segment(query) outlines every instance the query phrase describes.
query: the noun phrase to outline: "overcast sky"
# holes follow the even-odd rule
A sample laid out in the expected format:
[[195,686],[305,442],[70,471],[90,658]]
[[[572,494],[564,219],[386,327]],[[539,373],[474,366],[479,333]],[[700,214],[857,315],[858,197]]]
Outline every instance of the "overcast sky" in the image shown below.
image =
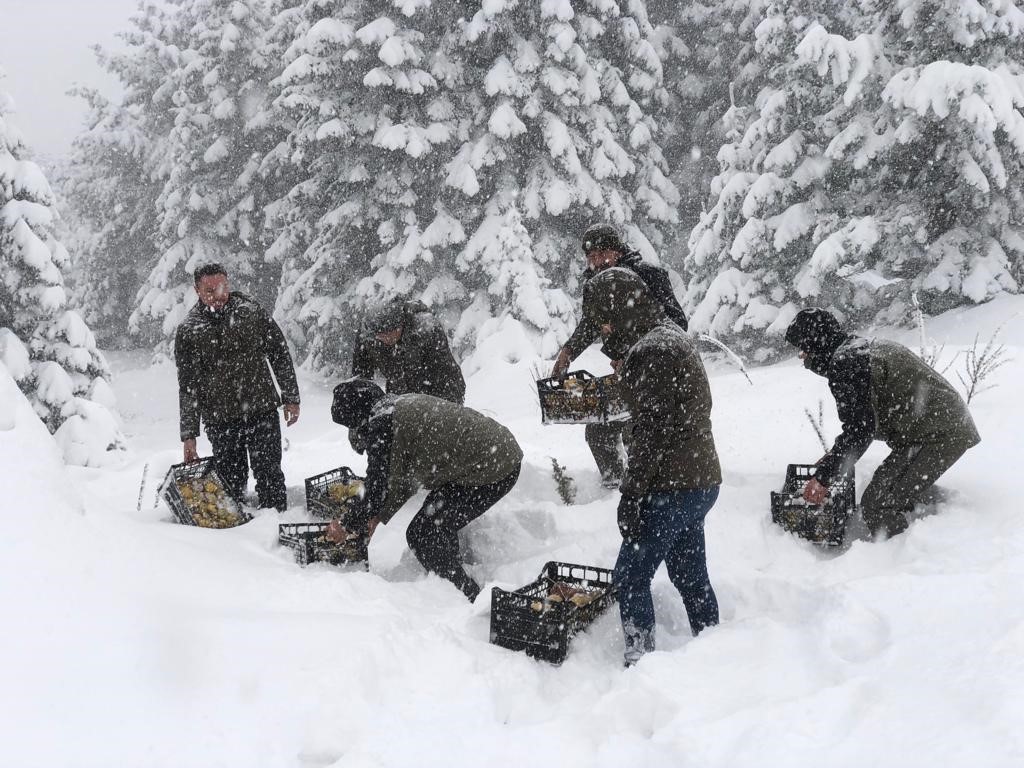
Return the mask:
[[139,0],[0,0],[0,66],[7,74],[0,86],[14,98],[17,112],[10,118],[20,129],[33,151],[42,156],[56,156],[67,152],[72,139],[81,128],[84,110],[81,100],[67,96],[66,91],[77,83],[98,88],[106,94],[116,94],[116,84],[95,63],[90,46],[96,42],[108,47],[118,45],[114,33],[128,29],[128,18],[136,9]]

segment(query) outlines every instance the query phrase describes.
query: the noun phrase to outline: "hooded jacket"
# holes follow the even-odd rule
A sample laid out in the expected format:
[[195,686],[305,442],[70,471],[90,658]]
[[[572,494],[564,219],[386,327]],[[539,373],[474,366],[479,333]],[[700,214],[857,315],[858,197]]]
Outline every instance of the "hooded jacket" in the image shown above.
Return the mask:
[[614,354],[625,355],[619,371],[623,394],[630,408],[632,423],[631,437],[627,444],[628,462],[621,489],[624,496],[640,496],[651,492],[707,488],[721,484],[721,469],[711,429],[712,398],[706,373],[699,355],[687,335],[668,319],[643,282],[628,270],[613,267],[594,277],[585,288],[585,299],[598,326],[609,323],[614,331],[606,341]]
[[[646,286],[650,295],[661,307],[666,317],[684,331],[689,327],[685,313],[674,294],[667,270],[663,268],[643,261],[636,251],[622,253],[615,268],[627,269],[637,275]],[[569,352],[570,357],[574,359],[584,352],[600,335],[600,326],[588,312],[586,301],[584,301],[582,316],[578,325],[564,346]],[[588,283],[595,275],[591,273],[587,279]],[[584,295],[587,290],[584,284]]]
[[[380,371],[385,380],[388,393],[397,395],[411,393],[427,394],[457,403],[463,403],[465,392],[465,381],[460,368],[452,355],[444,329],[424,304],[418,301],[412,301],[399,305],[393,302],[369,320],[356,345],[353,355],[353,377],[372,379],[376,371]],[[401,337],[395,346],[387,346],[375,340],[373,329],[390,330],[402,327]],[[383,327],[392,324],[391,328]]]
[[847,474],[875,439],[884,441],[893,449],[928,443],[948,442],[970,447],[981,441],[965,402],[945,379],[904,345],[891,341],[858,337],[845,333],[831,314],[824,309],[801,310],[785,335],[787,340],[806,353],[805,367],[827,378],[843,428],[832,447],[818,463],[815,475],[822,485],[830,486],[839,475]]
[[[363,530],[367,521],[374,516],[386,523],[421,486],[431,490],[447,485],[478,487],[503,480],[519,468],[523,454],[513,435],[506,427],[472,409],[430,395],[409,394],[397,396],[382,395],[370,409],[364,421],[356,426],[360,442],[366,446],[368,460],[364,499],[345,517],[352,530]],[[352,381],[335,388],[335,420],[364,412],[364,382]],[[339,398],[353,401],[351,406],[340,405]]]
[[[248,296],[232,291],[222,311],[214,313],[197,301],[176,331],[174,349],[179,388],[180,432],[182,441],[198,437],[201,419],[205,424],[216,424],[241,420],[248,414],[263,413],[276,408],[282,403],[299,404],[299,393],[293,362],[281,329],[263,308]],[[271,368],[281,390],[279,395],[271,373]]]

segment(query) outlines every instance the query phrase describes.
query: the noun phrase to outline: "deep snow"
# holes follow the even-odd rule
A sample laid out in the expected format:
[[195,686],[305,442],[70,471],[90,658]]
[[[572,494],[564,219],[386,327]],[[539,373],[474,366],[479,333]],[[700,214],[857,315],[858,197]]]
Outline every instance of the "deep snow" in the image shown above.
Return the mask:
[[[623,766],[1018,766],[1024,764],[1024,534],[1016,491],[1024,419],[1018,400],[1024,376],[1024,299],[1015,296],[931,320],[928,334],[951,355],[1009,318],[1001,336],[1014,359],[995,375],[999,386],[971,404],[984,440],[939,482],[951,492],[938,513],[914,521],[908,533],[884,544],[858,540],[843,552],[823,552],[776,529],[769,521],[768,493],[780,485],[787,461],[814,461],[822,451],[803,411],[823,398],[830,437],[837,433],[835,410],[824,383],[792,361],[750,370],[753,386],[728,365],[711,364],[714,428],[726,479],[708,523],[709,569],[722,607],[722,624],[693,640],[680,601],[661,570],[655,580],[659,651],[623,671],[617,611],[576,639],[567,661],[558,669],[488,644],[488,593],[472,606],[447,582],[423,575],[404,549],[404,528],[417,505],[411,502],[372,542],[370,573],[344,573],[321,565],[300,569],[276,542],[278,516],[266,513],[237,530],[209,531],[173,525],[162,502],[154,509],[155,487],[170,464],[180,460],[174,370],[169,362],[152,366],[145,354],[110,354],[120,408],[135,455],[121,469],[62,469],[52,444],[15,389],[0,392],[0,475],[6,525],[0,544],[0,593],[7,617],[0,635],[0,765],[5,766]],[[471,376],[467,401],[511,427],[527,454],[522,478],[510,497],[466,530],[476,576],[487,585],[520,586],[552,559],[611,566],[619,543],[613,516],[618,495],[601,489],[579,427],[541,427],[529,360],[493,360]],[[340,464],[364,467],[328,414],[329,383],[300,375],[304,405],[284,459],[292,509],[281,519],[302,521],[302,478]],[[565,507],[554,492],[549,455],[564,462],[581,487],[577,506]],[[885,452],[876,444],[858,466],[860,488]],[[580,363],[596,373],[608,369],[594,349]],[[136,511],[140,480],[149,465],[141,512]],[[917,346],[916,332],[890,334]]]

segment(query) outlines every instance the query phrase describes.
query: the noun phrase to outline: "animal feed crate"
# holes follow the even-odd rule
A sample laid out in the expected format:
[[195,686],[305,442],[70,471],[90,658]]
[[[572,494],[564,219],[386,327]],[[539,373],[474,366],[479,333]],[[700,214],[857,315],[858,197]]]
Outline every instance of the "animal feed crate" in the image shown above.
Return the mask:
[[340,544],[327,539],[325,535],[328,523],[279,524],[279,543],[294,550],[296,563],[303,566],[316,562],[323,562],[333,565],[360,565],[368,569],[368,552],[366,539],[361,537]]
[[306,510],[312,516],[327,520],[340,518],[345,515],[351,502],[361,494],[363,487],[363,479],[355,474],[347,467],[343,466],[305,479]]
[[233,498],[227,495],[224,484],[214,466],[212,456],[171,466],[159,489],[159,493],[171,510],[176,520],[181,524],[209,528],[228,528],[238,526],[252,519]]
[[571,424],[606,423],[629,419],[629,410],[622,396],[617,375],[611,374],[597,378],[585,370],[569,372],[565,377],[552,377],[538,380],[537,385],[543,424]]
[[559,665],[565,659],[572,637],[590,624],[616,601],[617,589],[612,582],[612,571],[597,567],[549,561],[537,580],[515,591],[506,591],[496,587],[492,589],[490,624],[490,642],[505,648],[524,651],[532,657]]
[[855,478],[852,470],[849,476],[836,481],[831,487],[829,496],[823,504],[812,504],[801,498],[807,483],[813,476],[816,469],[815,465],[790,464],[787,468],[785,483],[781,492],[771,492],[771,509],[772,521],[788,531],[817,544],[831,547],[842,546],[848,521],[855,507]]

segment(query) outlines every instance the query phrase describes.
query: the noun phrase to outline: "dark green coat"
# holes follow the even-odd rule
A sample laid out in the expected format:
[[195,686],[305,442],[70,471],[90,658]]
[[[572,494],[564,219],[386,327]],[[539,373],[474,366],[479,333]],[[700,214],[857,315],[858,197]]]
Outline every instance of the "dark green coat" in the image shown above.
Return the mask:
[[876,339],[870,342],[871,388],[872,405],[876,418],[875,437],[892,446],[902,446],[951,440],[969,445],[980,443],[980,436],[964,401],[946,379],[905,346],[891,341]]
[[463,403],[465,392],[465,382],[460,368],[451,351],[443,327],[421,302],[408,302],[403,318],[401,338],[395,346],[389,347],[378,342],[366,330],[362,333],[353,356],[353,377],[372,380],[377,370],[384,376],[387,393],[398,395],[412,393],[427,394],[457,403]]
[[947,381],[907,347],[892,341],[843,336],[833,351],[825,350],[817,356],[827,361],[818,372],[827,376],[843,428],[833,445],[817,464],[816,478],[827,487],[838,477],[849,473],[874,439],[885,441],[895,451],[915,445],[936,444],[968,448],[978,443],[980,438],[964,401]]
[[[299,394],[293,363],[281,329],[262,307],[244,294],[232,292],[221,316],[214,316],[197,302],[176,331],[174,351],[178,374],[181,440],[191,439],[199,435],[200,419],[208,425],[241,420],[247,413],[260,413],[275,409],[282,403],[299,403]],[[271,375],[271,368],[281,390],[280,396]]]
[[621,488],[623,495],[639,496],[649,492],[707,488],[721,484],[721,471],[711,427],[712,398],[706,373],[699,355],[688,337],[676,326],[666,320],[657,325],[632,346],[619,371],[624,395],[629,405],[632,421],[631,438],[627,441],[628,467]]
[[469,487],[476,487],[497,482],[506,478],[519,468],[523,454],[513,435],[506,427],[474,410],[443,399],[421,394],[408,394],[395,398],[392,415],[393,432],[388,472],[388,486],[384,508],[380,513],[381,521],[386,523],[421,486],[431,490],[450,484]]

